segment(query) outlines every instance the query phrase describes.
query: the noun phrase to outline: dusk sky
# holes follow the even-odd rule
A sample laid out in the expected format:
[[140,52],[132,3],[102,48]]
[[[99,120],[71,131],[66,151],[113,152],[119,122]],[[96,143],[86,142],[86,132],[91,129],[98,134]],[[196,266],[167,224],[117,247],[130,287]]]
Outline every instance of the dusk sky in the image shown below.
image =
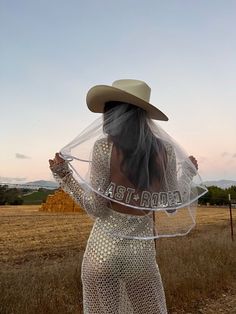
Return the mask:
[[114,80],[127,78],[143,80],[152,88],[151,103],[161,109],[169,118],[169,122],[160,122],[161,126],[184,147],[187,152],[198,159],[200,174],[203,180],[229,179],[236,180],[236,21],[236,0],[169,0],[165,1],[151,0],[83,0],[46,0],[0,0],[0,141],[1,145],[0,164],[0,182],[22,182],[42,179],[53,180],[48,165],[48,160],[98,116],[87,109],[85,100],[88,89],[94,85],[101,84],[111,85]]

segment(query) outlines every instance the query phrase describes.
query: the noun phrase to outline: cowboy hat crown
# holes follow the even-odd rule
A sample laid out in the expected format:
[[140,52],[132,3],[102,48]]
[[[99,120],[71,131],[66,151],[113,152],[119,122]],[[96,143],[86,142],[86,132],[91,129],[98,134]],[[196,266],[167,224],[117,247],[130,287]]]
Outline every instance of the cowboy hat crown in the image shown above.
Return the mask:
[[93,112],[101,113],[104,112],[104,107],[106,102],[111,101],[117,101],[132,104],[141,108],[147,111],[149,118],[166,121],[168,120],[168,117],[160,110],[151,104],[149,103],[150,99],[151,89],[145,82],[140,80],[126,79],[121,79],[113,82],[112,86],[104,85],[97,85],[93,87],[88,91],[86,99],[87,105],[89,109]]

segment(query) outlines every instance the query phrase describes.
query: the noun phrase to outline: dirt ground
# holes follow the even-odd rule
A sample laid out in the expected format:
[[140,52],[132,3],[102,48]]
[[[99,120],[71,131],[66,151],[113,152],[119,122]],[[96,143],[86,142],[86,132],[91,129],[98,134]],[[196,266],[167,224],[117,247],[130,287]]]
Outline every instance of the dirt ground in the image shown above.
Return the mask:
[[[23,263],[32,262],[37,263],[43,260],[52,261],[56,260],[61,257],[65,257],[69,249],[76,254],[80,250],[84,250],[93,222],[88,216],[83,213],[46,213],[39,210],[41,206],[0,206],[0,266],[9,267],[8,269],[20,267]],[[236,285],[232,284],[230,289],[223,291],[216,297],[203,300],[194,312],[171,312],[171,314],[210,314],[227,313],[236,314]],[[203,230],[207,227],[218,224],[228,226],[229,238],[231,242],[230,233],[229,212],[228,208],[215,208],[211,207],[207,208],[199,207],[197,213],[197,230]],[[233,217],[235,223],[236,210],[234,208]],[[236,236],[236,225],[235,227],[235,238]],[[236,268],[236,260],[235,262],[235,270]]]
[[35,205],[31,206],[0,206],[0,266],[1,262],[10,267],[17,264],[19,265],[25,262],[41,259],[54,259],[61,256],[65,256],[68,251],[74,251],[83,250],[92,226],[92,221],[83,212],[79,213],[50,213],[39,211],[40,206]]
[[220,294],[218,298],[219,299],[208,299],[204,301],[202,305],[198,311],[198,313],[207,314],[218,314],[222,313],[226,314],[236,314],[236,285],[235,288],[228,291]]

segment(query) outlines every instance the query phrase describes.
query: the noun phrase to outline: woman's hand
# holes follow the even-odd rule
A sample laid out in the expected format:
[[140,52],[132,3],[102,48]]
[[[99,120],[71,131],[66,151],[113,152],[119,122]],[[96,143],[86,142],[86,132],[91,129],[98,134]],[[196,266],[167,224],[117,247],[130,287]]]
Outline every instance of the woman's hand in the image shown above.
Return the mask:
[[52,168],[57,165],[65,163],[65,160],[64,159],[60,157],[59,153],[56,153],[54,159],[49,159],[49,164],[51,169]]
[[198,170],[198,163],[195,157],[191,155],[190,157],[189,155],[189,158],[197,170]]
[[72,169],[71,171],[69,167],[67,161],[60,157],[59,153],[56,153],[54,159],[49,159],[50,168],[53,173],[53,175],[62,179],[63,178],[70,174],[72,174]]

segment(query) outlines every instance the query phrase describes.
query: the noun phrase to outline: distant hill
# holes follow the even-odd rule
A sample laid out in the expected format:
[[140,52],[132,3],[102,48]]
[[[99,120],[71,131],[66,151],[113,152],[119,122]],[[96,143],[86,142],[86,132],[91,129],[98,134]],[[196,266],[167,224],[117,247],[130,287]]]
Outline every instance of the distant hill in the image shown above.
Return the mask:
[[232,186],[236,186],[236,181],[232,180],[218,180],[214,181],[208,181],[202,182],[207,186],[216,186],[221,188],[224,189],[228,188]]
[[25,183],[25,185],[30,186],[28,187],[32,186],[32,188],[34,188],[38,186],[39,187],[49,189],[57,189],[59,187],[58,183],[51,181],[41,180],[37,180],[39,181],[34,181]]

